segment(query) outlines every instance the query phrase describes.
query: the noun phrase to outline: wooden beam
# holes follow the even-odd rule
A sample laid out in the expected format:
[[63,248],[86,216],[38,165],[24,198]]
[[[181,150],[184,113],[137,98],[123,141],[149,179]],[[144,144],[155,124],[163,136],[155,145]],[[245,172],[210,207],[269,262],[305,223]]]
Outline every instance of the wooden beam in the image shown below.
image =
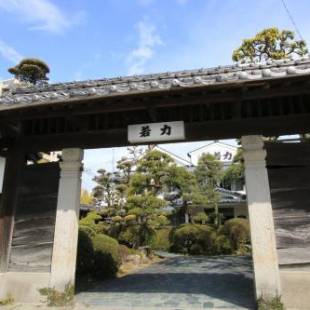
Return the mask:
[[[255,134],[269,136],[275,136],[310,132],[310,114],[304,115],[296,115],[293,117],[275,117],[255,118],[228,120],[223,120],[200,122],[196,122],[186,123],[186,141],[195,141],[219,139],[239,138],[243,135],[253,135]],[[97,148],[125,146],[129,145],[127,138],[127,127],[112,130],[90,131],[68,134],[60,134],[23,137],[22,142],[22,147],[29,151],[46,151],[59,150],[63,148],[73,147],[88,148]]]
[[21,130],[20,122],[14,122],[7,120],[1,119],[0,122],[0,132],[2,136],[15,136],[19,134]]

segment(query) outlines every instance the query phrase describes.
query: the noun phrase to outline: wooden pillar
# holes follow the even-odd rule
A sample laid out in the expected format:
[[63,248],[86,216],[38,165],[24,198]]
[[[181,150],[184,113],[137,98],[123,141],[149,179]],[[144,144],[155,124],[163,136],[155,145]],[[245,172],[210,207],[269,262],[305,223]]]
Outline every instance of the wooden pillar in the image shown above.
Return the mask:
[[23,150],[19,149],[17,145],[9,149],[8,154],[6,161],[3,184],[0,209],[0,272],[6,272],[7,270],[11,243],[13,230],[15,212],[17,200],[18,193],[17,192],[18,187],[18,183],[21,172],[24,167],[25,162],[25,158]]
[[245,176],[249,218],[250,224],[253,262],[254,266],[254,274],[257,299],[262,296],[267,297],[279,296],[281,294],[280,287],[280,280],[276,245],[274,225],[268,177],[265,160],[266,152],[263,148],[264,144],[261,136],[251,136],[242,136],[242,144],[244,151]]
[[58,196],[55,228],[53,252],[52,257],[50,286],[62,291],[69,284],[74,285],[75,279],[76,258],[77,254],[78,228],[80,201],[81,177],[83,150],[76,148],[71,148],[62,150],[62,162],[59,164],[61,169]]

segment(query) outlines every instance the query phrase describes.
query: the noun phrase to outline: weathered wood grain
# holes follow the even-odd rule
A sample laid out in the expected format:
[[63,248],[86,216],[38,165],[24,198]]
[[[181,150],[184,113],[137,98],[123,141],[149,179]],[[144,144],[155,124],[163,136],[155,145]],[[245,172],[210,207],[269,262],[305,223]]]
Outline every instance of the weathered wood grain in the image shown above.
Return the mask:
[[292,143],[288,144],[267,144],[267,163],[269,180],[271,192],[271,196],[275,225],[277,244],[280,264],[289,262],[291,264],[310,262],[310,181],[310,145],[303,143]]
[[42,272],[50,270],[54,233],[59,175],[59,169],[58,164],[52,163],[39,165],[27,166],[24,171],[22,177],[22,181],[19,190],[18,200],[16,213],[9,266],[9,271],[38,271]]
[[17,202],[17,189],[21,173],[25,163],[24,151],[18,147],[17,141],[16,145],[11,147],[8,152],[7,157],[4,176],[3,193],[1,198],[0,213],[0,272],[6,272],[8,267],[9,253],[12,237],[12,230],[14,222],[14,216],[16,208]]
[[27,244],[19,246],[14,246],[14,250],[11,252],[9,269],[10,271],[35,272],[46,272],[50,271],[50,259],[52,255],[52,248],[53,242],[48,242],[46,243]]

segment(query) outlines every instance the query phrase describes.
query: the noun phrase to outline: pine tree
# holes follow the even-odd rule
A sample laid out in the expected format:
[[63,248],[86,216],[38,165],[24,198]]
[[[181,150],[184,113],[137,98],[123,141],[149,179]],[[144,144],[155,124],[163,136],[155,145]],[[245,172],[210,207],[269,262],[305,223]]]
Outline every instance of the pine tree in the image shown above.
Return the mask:
[[8,69],[9,72],[14,75],[16,79],[23,81],[29,82],[33,84],[36,84],[40,82],[47,81],[48,79],[47,74],[51,71],[46,63],[39,59],[31,58],[26,58],[22,60],[21,60],[19,64],[18,64],[14,67]]
[[275,27],[265,29],[258,33],[253,37],[248,39],[244,39],[241,46],[234,51],[232,57],[233,61],[250,62],[259,62],[266,61],[270,59],[276,60],[281,59],[285,59],[291,56],[294,57],[300,57],[308,53],[306,46],[306,42],[303,40],[296,40],[294,32],[287,30],[282,30],[282,31]]
[[208,207],[214,209],[214,226],[219,227],[221,223],[221,218],[219,212],[218,206],[220,198],[218,193],[217,193],[216,189],[219,185],[223,174],[223,168],[221,162],[216,159],[214,155],[208,154],[202,154],[198,161],[198,164],[194,172],[196,176],[201,192],[204,192],[207,198],[207,203]]

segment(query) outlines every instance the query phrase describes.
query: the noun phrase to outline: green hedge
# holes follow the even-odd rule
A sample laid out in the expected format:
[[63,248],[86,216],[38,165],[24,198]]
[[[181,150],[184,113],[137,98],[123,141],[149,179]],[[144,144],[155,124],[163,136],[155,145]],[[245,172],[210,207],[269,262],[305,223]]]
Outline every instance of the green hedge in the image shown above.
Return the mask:
[[93,276],[98,279],[107,278],[115,276],[121,263],[121,257],[119,251],[119,243],[114,239],[106,235],[102,234],[98,234],[93,238],[94,256],[95,274],[94,272]]
[[245,254],[249,252],[250,238],[250,232],[249,223],[247,219],[239,218],[235,218],[229,220],[225,222],[221,230],[221,233],[227,237],[230,243],[230,246],[233,254]]
[[118,242],[114,239],[106,235],[102,234],[92,235],[92,230],[87,227],[81,226],[79,230],[78,252],[77,261],[77,277],[84,277],[96,279],[101,280],[115,276],[121,263],[121,253]]
[[89,229],[84,227],[80,227],[79,230],[78,248],[77,261],[77,277],[84,276],[90,276],[92,275],[94,266],[93,267],[94,261],[93,263],[94,257],[94,252],[93,245]]
[[213,226],[197,224],[184,224],[177,228],[171,231],[170,235],[171,247],[172,252],[182,253],[196,255],[227,255],[232,254],[243,255],[250,252],[250,231],[249,224],[247,219],[236,218],[226,221],[220,230],[216,230]]
[[206,225],[194,224],[184,224],[179,227],[172,232],[171,239],[172,243],[171,250],[175,252],[191,254],[196,255],[201,254],[208,255],[212,255],[217,254],[216,241],[216,233],[214,229],[210,226]]

